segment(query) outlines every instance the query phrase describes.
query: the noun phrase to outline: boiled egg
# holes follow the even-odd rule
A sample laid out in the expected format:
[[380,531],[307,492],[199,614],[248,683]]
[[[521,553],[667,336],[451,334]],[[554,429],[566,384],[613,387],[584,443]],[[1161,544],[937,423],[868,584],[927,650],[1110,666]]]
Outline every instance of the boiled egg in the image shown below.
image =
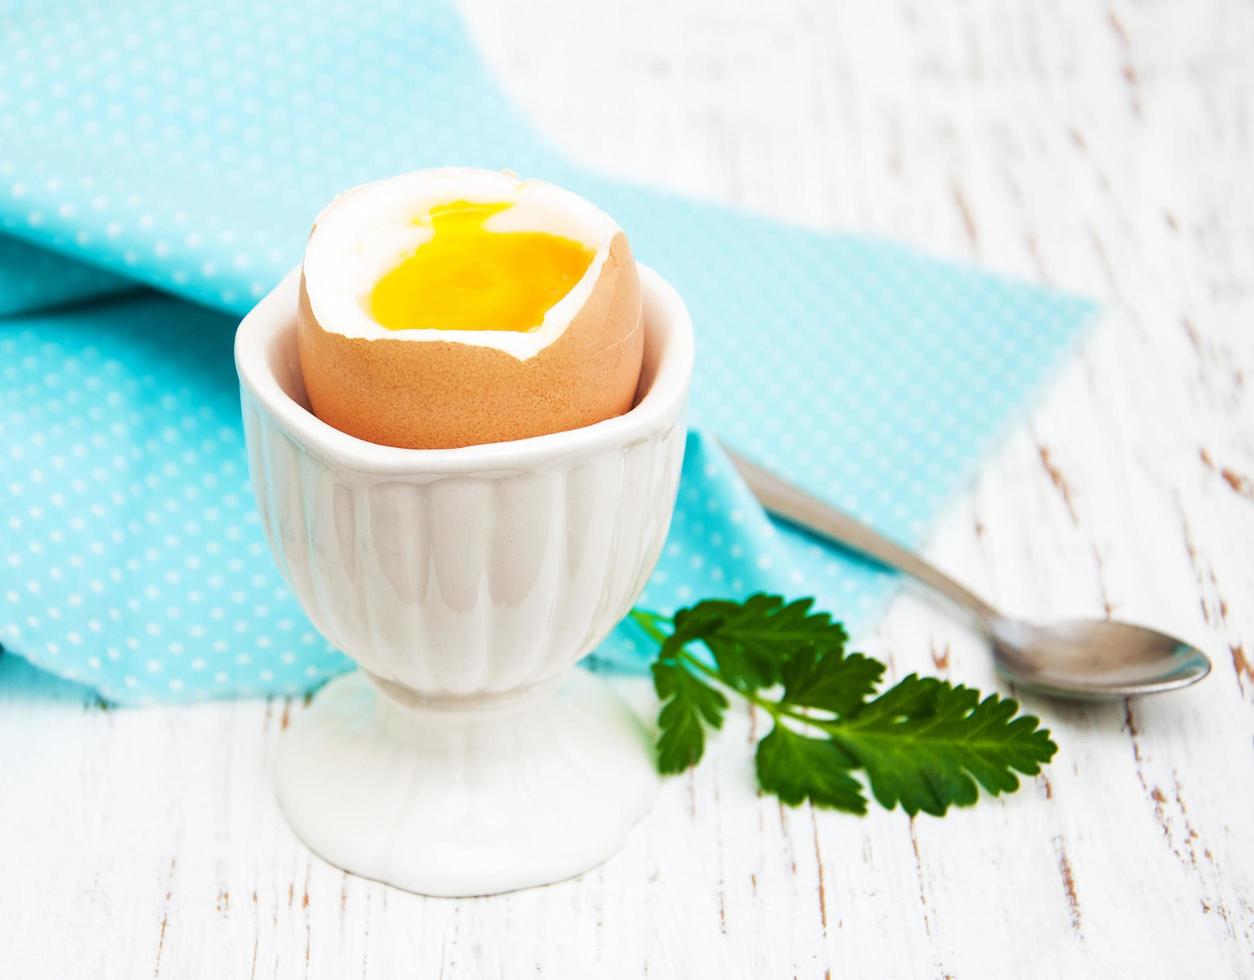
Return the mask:
[[643,334],[638,273],[626,236],[613,219],[583,198],[550,184],[497,171],[440,167],[362,185],[339,195],[317,218],[304,253],[298,315],[299,354],[306,390],[315,415],[352,436],[390,446],[437,449],[513,440],[578,428],[625,413],[633,404],[641,368]]

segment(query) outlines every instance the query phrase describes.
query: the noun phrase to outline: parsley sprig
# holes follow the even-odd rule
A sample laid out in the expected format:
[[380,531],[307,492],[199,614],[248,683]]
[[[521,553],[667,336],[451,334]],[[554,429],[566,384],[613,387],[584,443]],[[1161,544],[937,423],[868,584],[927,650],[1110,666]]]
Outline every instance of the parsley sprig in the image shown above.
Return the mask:
[[846,652],[847,632],[826,613],[812,611],[813,599],[787,601],[780,596],[756,594],[744,601],[705,600],[670,617],[636,608],[630,618],[661,646],[651,671],[662,706],[659,714],[658,765],[661,773],[679,773],[698,763],[704,753],[707,729],[720,729],[729,706],[727,693],[737,695],[768,714],[773,726],[756,748],[756,775],[761,788],[793,806],[805,802],[859,814],[866,813],[867,801],[859,770],[877,802],[889,810],[899,805],[908,813],[944,814],[950,805],[967,806],[977,801],[977,785],[993,796],[1019,788],[1018,774],[1036,775],[1058,750],[1035,716],[1017,715],[1018,703],[994,694],[983,698],[971,688],[912,674],[877,694],[885,666],[864,654]]

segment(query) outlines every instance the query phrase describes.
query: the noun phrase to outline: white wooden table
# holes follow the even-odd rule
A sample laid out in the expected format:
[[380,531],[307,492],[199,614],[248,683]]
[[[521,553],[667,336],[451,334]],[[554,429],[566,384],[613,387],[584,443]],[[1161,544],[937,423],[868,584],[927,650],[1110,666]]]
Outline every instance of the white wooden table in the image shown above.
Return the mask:
[[[1075,708],[1024,698],[1052,729],[1062,751],[1046,774],[1014,796],[937,820],[874,811],[864,819],[781,806],[753,792],[747,716],[737,716],[697,773],[668,782],[657,810],[614,861],[578,880],[536,891],[469,901],[428,900],[347,876],[311,857],[279,819],[268,773],[276,738],[302,703],[244,701],[184,709],[108,710],[55,681],[17,698],[9,680],[30,670],[12,656],[0,660],[0,974],[9,977],[257,976],[834,977],[1254,976],[1254,59],[1254,7],[1244,2],[1006,2],[635,0],[601,6],[573,0],[479,0],[465,8],[484,49],[520,101],[573,155],[605,169],[822,226],[866,230],[1098,297],[1108,310],[1098,332],[934,534],[930,555],[1010,610],[1036,616],[1108,613],[1173,631],[1213,653],[1216,671],[1202,686],[1157,700]],[[901,673],[923,669],[991,688],[996,682],[977,638],[923,599],[904,594],[866,647]],[[623,688],[649,711],[648,689],[628,682]]]

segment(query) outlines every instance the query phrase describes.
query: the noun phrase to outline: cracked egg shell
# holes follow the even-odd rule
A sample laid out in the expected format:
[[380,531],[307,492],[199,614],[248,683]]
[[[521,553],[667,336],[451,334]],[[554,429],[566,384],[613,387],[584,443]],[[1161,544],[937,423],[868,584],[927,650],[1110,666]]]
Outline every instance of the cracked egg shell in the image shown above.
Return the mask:
[[[395,447],[438,449],[514,440],[577,428],[623,414],[632,407],[641,369],[643,334],[638,273],[625,234],[609,216],[579,196],[546,183],[497,172],[457,167],[416,172],[360,186],[338,196],[316,219],[303,259],[298,314],[300,365],[313,411],[321,420],[357,438]],[[579,279],[544,311],[542,322],[530,329],[384,327],[370,299],[381,281],[435,238],[431,215],[450,205],[491,208],[481,226],[485,234],[535,233],[582,245],[592,256]],[[415,293],[411,304],[421,309],[424,297]]]

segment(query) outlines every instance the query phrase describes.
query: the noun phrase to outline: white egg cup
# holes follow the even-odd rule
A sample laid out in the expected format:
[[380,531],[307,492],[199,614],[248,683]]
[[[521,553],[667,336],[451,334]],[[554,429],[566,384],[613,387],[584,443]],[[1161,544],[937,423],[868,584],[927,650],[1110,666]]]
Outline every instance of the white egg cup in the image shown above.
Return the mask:
[[680,296],[654,272],[641,267],[646,346],[637,404],[628,414],[584,428],[512,442],[445,450],[408,450],[367,443],[327,426],[309,411],[296,348],[297,271],[293,272],[242,321],[235,346],[251,475],[266,534],[280,569],[318,630],[361,668],[328,684],[280,740],[277,767],[278,801],[297,835],[322,857],[343,869],[423,894],[453,896],[488,894],[562,880],[594,867],[621,847],[630,828],[650,810],[658,785],[650,739],[642,725],[601,678],[571,667],[599,643],[631,608],[655,565],[673,513],[685,442],[684,407],[693,364],[692,326]]

